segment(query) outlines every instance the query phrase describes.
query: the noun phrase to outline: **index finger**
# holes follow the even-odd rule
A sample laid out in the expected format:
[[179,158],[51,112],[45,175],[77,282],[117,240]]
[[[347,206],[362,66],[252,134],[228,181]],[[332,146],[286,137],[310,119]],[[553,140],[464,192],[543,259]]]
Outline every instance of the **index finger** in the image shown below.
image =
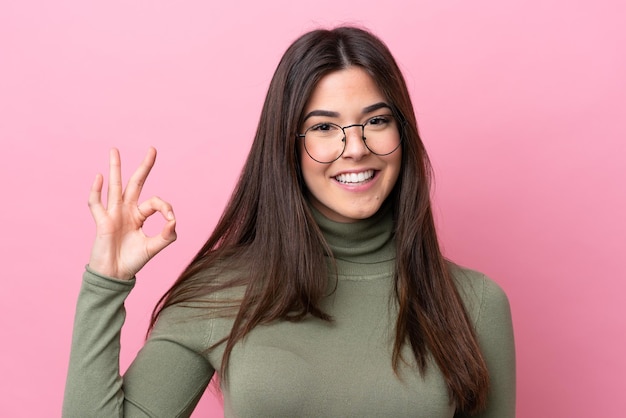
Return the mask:
[[143,186],[156,160],[156,150],[154,147],[150,147],[146,155],[140,165],[135,171],[129,180],[128,184],[124,192],[123,199],[126,201],[136,202],[139,198]]

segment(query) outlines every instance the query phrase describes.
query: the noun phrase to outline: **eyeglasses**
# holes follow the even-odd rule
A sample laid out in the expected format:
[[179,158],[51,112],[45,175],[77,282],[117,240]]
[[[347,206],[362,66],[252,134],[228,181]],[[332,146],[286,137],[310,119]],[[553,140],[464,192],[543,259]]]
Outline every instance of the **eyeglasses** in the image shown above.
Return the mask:
[[378,115],[369,119],[363,124],[353,124],[342,127],[336,124],[328,122],[319,123],[310,127],[302,134],[295,135],[303,140],[306,153],[314,160],[320,163],[331,163],[339,159],[345,150],[346,144],[346,128],[361,127],[362,131],[362,140],[369,151],[376,155],[383,156],[390,154],[398,148],[402,140],[394,115]]

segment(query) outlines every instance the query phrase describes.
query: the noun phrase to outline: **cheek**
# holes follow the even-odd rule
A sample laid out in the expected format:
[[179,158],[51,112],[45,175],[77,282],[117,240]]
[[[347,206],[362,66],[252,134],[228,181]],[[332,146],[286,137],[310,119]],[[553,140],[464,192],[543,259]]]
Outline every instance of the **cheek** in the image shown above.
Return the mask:
[[400,176],[402,169],[402,154],[401,149],[399,149],[391,155],[393,158],[388,162],[390,170],[393,174],[391,180],[392,184],[391,186],[393,187],[397,181]]
[[310,190],[316,174],[319,170],[318,164],[310,158],[304,149],[301,142],[298,145],[298,157],[303,179],[306,187]]

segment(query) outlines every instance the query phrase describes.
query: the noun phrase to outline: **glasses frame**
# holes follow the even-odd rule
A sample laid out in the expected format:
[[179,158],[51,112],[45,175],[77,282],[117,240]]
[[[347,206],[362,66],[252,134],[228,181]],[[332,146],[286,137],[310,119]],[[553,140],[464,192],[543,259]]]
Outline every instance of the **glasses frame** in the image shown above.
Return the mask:
[[[343,142],[343,148],[340,154],[334,159],[330,161],[320,161],[312,156],[307,148],[305,137],[307,132],[315,127],[317,125],[314,125],[306,129],[304,133],[300,134],[296,134],[296,137],[303,140],[304,148],[310,158],[319,163],[324,164],[329,164],[335,162],[342,156],[345,151],[347,142],[346,140],[347,136],[345,130],[346,129],[354,127],[361,127],[361,138],[366,148],[373,154],[379,156],[384,156],[389,155],[397,150],[401,145],[403,141],[403,134],[404,122],[399,123],[399,127],[403,128],[397,130],[400,137],[398,144],[392,151],[385,153],[378,153],[369,148],[367,144],[367,139],[365,136],[365,129],[366,123],[362,124],[355,123],[343,127],[335,123],[330,122],[326,122],[327,125],[331,125],[341,129],[343,133],[342,144]],[[374,118],[383,116],[388,117],[392,117],[398,124],[398,118],[392,114],[379,114],[381,115],[376,115],[368,119],[368,121]]]

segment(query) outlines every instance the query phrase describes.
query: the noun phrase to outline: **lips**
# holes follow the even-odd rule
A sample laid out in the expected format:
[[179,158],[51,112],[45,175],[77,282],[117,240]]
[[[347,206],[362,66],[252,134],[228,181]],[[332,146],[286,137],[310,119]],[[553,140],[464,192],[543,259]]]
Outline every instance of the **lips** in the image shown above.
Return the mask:
[[363,183],[371,179],[374,175],[374,170],[368,170],[356,173],[343,173],[338,175],[334,177],[337,181],[343,184],[356,184]]

